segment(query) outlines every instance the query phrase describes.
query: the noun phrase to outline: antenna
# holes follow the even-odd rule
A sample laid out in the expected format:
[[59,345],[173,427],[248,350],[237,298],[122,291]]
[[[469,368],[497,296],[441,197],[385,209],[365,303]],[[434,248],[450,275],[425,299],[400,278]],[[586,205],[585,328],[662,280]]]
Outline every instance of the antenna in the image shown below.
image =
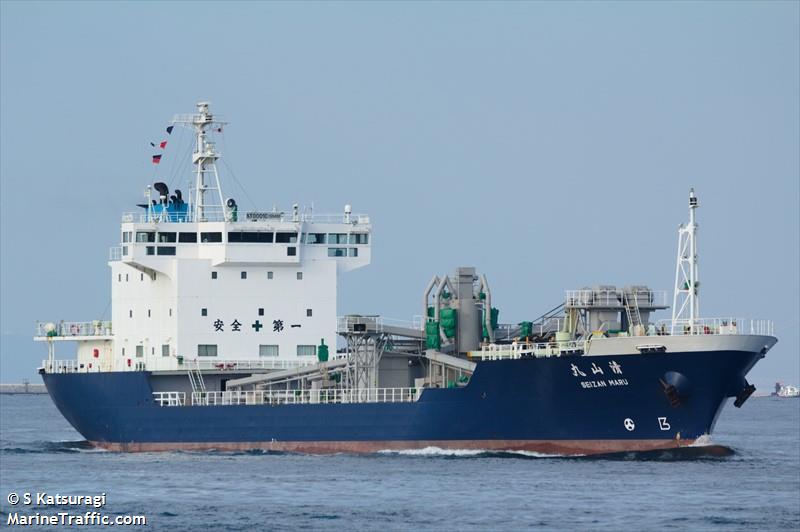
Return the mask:
[[[196,136],[195,150],[192,159],[196,167],[194,213],[196,221],[220,220],[224,219],[224,202],[216,162],[221,156],[215,149],[215,144],[207,140],[207,128],[214,126],[218,128],[228,123],[215,120],[209,109],[210,102],[197,102],[198,113],[188,115],[175,115],[173,123],[181,124],[194,129]],[[217,190],[216,198],[212,199],[206,197],[206,192]],[[215,180],[210,185],[206,180],[206,174],[213,174]]]
[[675,334],[676,327],[682,326],[687,327],[689,334],[693,334],[699,315],[699,283],[696,234],[698,226],[695,220],[695,211],[700,205],[692,187],[689,193],[689,225],[680,225],[678,231],[679,235],[672,317],[671,334]]

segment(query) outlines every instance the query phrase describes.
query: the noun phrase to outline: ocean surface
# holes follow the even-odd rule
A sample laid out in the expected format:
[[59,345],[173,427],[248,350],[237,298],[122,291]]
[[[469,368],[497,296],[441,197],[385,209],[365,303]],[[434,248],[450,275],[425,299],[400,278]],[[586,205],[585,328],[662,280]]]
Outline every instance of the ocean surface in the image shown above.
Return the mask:
[[[796,530],[800,529],[800,399],[752,398],[739,410],[728,404],[717,425],[712,443],[729,447],[733,453],[718,458],[701,452],[629,454],[607,458],[571,458],[510,453],[450,452],[434,449],[402,453],[321,456],[275,453],[174,452],[170,453],[120,454],[90,449],[57,411],[47,395],[0,395],[0,528],[6,528],[10,512],[29,515],[58,513],[58,508],[32,505],[11,507],[7,500],[10,493],[106,494],[106,504],[99,511],[107,515],[146,515],[148,530],[510,530],[540,529],[547,530]],[[85,514],[87,508],[72,508],[72,513]]]

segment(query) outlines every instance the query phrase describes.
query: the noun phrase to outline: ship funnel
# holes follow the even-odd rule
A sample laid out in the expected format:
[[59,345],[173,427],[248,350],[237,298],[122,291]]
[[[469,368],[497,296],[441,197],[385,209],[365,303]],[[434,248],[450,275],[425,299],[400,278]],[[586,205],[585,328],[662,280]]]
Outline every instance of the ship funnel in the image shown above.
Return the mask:
[[168,187],[165,183],[161,182],[156,182],[158,183],[154,183],[153,187],[158,191],[161,201],[166,204],[169,197],[169,191]]

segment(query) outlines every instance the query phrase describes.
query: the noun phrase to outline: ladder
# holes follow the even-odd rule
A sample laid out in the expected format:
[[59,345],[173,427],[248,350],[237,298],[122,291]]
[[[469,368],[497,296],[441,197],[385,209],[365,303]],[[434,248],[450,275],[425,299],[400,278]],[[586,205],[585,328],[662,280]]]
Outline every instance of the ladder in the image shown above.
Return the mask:
[[194,392],[206,392],[206,387],[203,378],[202,373],[199,367],[199,360],[195,360],[195,368],[189,368],[188,373],[189,378],[193,393]]
[[629,331],[633,332],[634,328],[642,325],[642,320],[638,302],[637,292],[634,289],[631,294],[623,291],[623,302],[627,315],[629,327]]

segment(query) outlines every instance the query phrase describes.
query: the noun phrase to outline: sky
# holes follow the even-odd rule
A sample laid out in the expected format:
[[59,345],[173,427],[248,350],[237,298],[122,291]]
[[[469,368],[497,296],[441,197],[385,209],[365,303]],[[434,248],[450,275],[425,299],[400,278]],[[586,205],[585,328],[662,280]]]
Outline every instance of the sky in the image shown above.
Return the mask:
[[206,100],[229,121],[221,147],[223,188],[246,209],[314,205],[315,212],[339,213],[347,202],[371,216],[374,226],[372,265],[340,278],[339,313],[377,314],[406,320],[419,313],[422,290],[433,275],[472,265],[487,275],[503,323],[533,319],[563,301],[565,290],[600,284],[643,284],[672,293],[678,225],[687,220],[687,192],[693,185],[700,200],[698,236],[702,315],[773,319],[779,343],[749,376],[765,392],[778,380],[800,384],[800,2],[467,2],[288,3],[230,2],[0,2],[0,12],[0,382],[38,381],[35,369],[46,355],[45,345],[32,343],[35,321],[81,321],[110,317],[109,246],[118,245],[120,213],[135,210],[145,186],[157,177],[186,182],[188,170],[169,149],[155,174],[149,142],[158,140],[174,113],[193,113],[197,101]]

